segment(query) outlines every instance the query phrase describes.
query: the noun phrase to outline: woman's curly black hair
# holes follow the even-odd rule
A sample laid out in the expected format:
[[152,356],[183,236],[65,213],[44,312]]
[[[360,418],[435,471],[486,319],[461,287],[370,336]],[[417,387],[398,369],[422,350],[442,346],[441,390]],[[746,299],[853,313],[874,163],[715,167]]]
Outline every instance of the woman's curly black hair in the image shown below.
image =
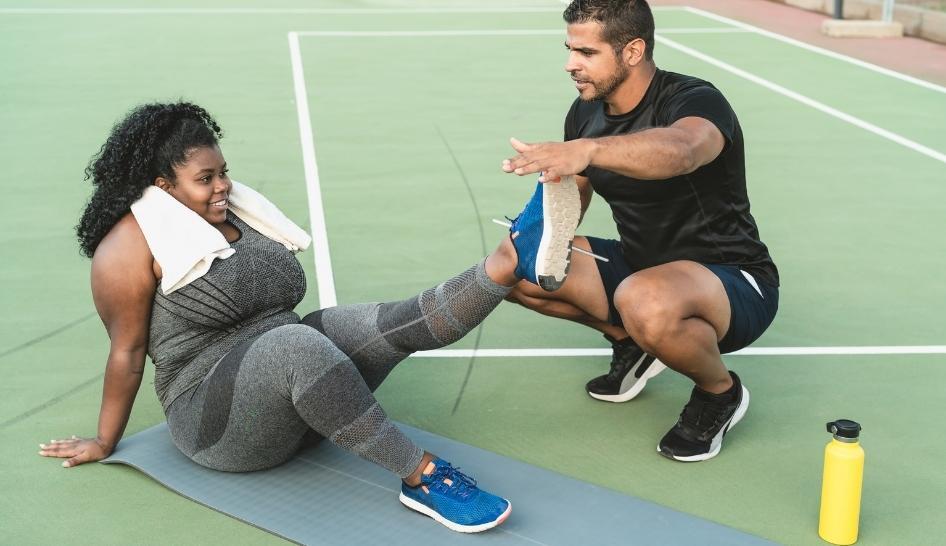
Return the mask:
[[130,205],[140,198],[144,190],[160,176],[174,182],[174,168],[187,162],[188,154],[194,148],[215,146],[222,135],[222,131],[210,114],[199,106],[186,102],[145,104],[135,108],[113,127],[106,141],[85,169],[85,180],[92,180],[94,192],[86,206],[76,230],[81,252],[91,258],[99,243],[118,221],[130,211]]

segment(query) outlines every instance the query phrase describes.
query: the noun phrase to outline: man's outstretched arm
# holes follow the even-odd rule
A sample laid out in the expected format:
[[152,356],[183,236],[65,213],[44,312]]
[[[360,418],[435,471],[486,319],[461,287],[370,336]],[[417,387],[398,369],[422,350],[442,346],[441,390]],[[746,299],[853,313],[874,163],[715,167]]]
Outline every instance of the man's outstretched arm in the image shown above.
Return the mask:
[[713,161],[723,150],[726,141],[719,129],[708,120],[698,117],[685,117],[664,128],[653,128],[625,135],[573,140],[565,142],[548,142],[529,144],[511,138],[511,144],[518,154],[504,161],[502,168],[506,172],[522,175],[544,172],[542,179],[546,181],[556,181],[562,176],[577,174],[592,166],[618,173],[633,178],[647,180],[660,180],[689,173]]

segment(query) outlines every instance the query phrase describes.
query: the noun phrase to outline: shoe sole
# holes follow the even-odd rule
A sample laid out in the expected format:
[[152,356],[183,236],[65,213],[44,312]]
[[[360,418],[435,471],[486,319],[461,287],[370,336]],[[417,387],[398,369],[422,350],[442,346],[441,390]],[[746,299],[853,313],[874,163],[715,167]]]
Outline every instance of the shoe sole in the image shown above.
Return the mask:
[[507,519],[511,512],[511,502],[507,501],[508,505],[506,510],[495,520],[483,524],[475,525],[464,525],[458,524],[447,519],[429,507],[400,493],[399,498],[400,502],[409,508],[428,516],[452,530],[463,533],[475,533],[485,531],[501,524]]
[[729,422],[715,438],[711,444],[711,449],[707,453],[690,456],[677,456],[662,452],[658,444],[657,452],[668,458],[682,462],[697,462],[707,460],[712,458],[719,454],[723,439],[730,429],[738,423],[743,418],[747,411],[750,399],[749,390],[743,384],[742,389],[742,399],[733,416]]
[[562,177],[559,183],[549,182],[543,184],[543,233],[539,246],[536,259],[536,277],[540,286],[547,291],[554,291],[560,288],[565,281],[570,267],[570,258],[572,250],[572,244],[581,215],[581,202],[577,184],[573,176]]
[[[620,403],[630,401],[639,395],[646,385],[647,381],[662,372],[666,367],[663,363],[655,359],[650,366],[638,380],[628,391],[614,395],[606,395],[594,393],[587,391],[590,396],[598,400],[615,403]],[[633,374],[633,370],[629,372]]]

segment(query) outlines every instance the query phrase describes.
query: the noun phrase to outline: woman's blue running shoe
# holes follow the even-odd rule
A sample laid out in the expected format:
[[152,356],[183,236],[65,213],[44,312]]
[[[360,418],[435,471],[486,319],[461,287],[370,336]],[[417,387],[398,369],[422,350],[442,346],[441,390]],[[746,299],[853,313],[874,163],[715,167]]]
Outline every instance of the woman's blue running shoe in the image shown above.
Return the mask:
[[562,286],[569,270],[572,244],[581,214],[581,203],[579,191],[574,177],[568,176],[557,182],[538,183],[534,194],[521,213],[512,222],[509,233],[516,234],[512,240],[519,258],[516,275],[540,286],[547,291],[554,291]]
[[413,487],[403,484],[399,499],[407,507],[429,516],[452,530],[467,533],[481,532],[501,524],[511,513],[511,503],[507,500],[491,494],[478,488],[474,479],[460,472],[449,463],[438,458],[433,460],[434,470],[429,474],[424,474],[420,485]]

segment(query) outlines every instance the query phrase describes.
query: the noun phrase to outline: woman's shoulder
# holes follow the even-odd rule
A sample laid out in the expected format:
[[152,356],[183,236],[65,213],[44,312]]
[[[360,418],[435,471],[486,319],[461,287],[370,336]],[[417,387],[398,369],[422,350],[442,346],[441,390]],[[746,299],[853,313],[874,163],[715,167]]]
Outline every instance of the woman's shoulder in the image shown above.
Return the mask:
[[152,270],[154,259],[143,233],[133,214],[129,212],[118,221],[104,237],[96,249],[92,259],[93,265],[93,274],[96,270],[117,268],[137,270],[137,269]]
[[123,325],[116,335],[126,335],[130,332],[137,339],[146,339],[147,316],[151,308],[157,285],[157,279],[153,269],[154,259],[138,223],[131,214],[127,214],[113,226],[99,244],[92,258],[91,277],[91,289],[96,308],[111,336],[113,324]]

